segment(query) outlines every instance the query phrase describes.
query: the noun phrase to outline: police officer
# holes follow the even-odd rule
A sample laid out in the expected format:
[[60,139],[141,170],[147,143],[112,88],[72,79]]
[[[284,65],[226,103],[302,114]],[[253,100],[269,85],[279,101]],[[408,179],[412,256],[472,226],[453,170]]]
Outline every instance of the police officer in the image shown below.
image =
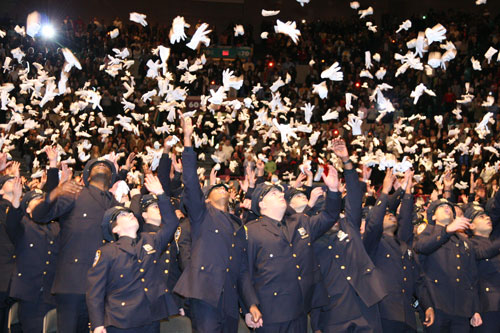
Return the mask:
[[492,220],[482,207],[474,205],[465,210],[465,216],[471,220],[471,230],[473,231],[472,244],[476,255],[479,278],[479,294],[481,310],[481,317],[483,322],[478,331],[487,333],[500,332],[500,239],[490,240],[490,236],[492,231]]
[[392,212],[386,210],[389,202],[389,194],[395,179],[392,169],[388,169],[383,184],[381,193],[375,205],[370,211],[363,240],[366,250],[381,273],[384,287],[389,294],[379,303],[383,332],[416,332],[417,326],[413,301],[415,296],[425,311],[425,320],[424,325],[427,327],[433,324],[434,318],[434,311],[432,307],[431,300],[424,283],[412,251],[413,231],[412,221],[413,217],[413,198],[411,191],[413,171],[407,171],[403,184],[405,192],[398,217]]
[[342,139],[335,139],[333,145],[334,153],[342,160],[347,193],[345,197],[345,217],[340,219],[338,223],[314,244],[315,250],[325,282],[327,290],[328,304],[320,309],[314,309],[311,314],[311,322],[314,330],[321,332],[382,332],[378,304],[386,295],[379,269],[375,266],[365,250],[360,233],[362,211],[361,207],[363,194],[358,176],[350,159],[345,143]]
[[323,179],[329,190],[326,197],[325,208],[322,213],[312,217],[302,213],[286,216],[287,205],[282,188],[273,184],[264,183],[257,186],[252,195],[252,211],[261,217],[245,225],[248,237],[248,254],[250,274],[255,292],[259,300],[259,307],[263,315],[263,325],[254,325],[251,321],[246,323],[251,327],[256,327],[258,332],[307,332],[307,315],[314,305],[319,306],[324,304],[314,304],[313,299],[314,290],[322,282],[321,277],[314,254],[312,244],[338,220],[340,209],[340,194],[338,190],[338,176],[335,168],[331,165],[328,170],[328,176],[323,175]]
[[444,198],[431,203],[427,210],[427,220],[435,224],[421,224],[418,229],[414,244],[415,251],[420,254],[419,260],[425,275],[427,286],[435,308],[435,323],[428,328],[428,332],[469,332],[470,328],[469,323],[473,326],[481,326],[481,322],[478,288],[478,279],[475,254],[470,241],[463,235],[462,231],[469,229],[470,225],[468,218],[455,216],[453,205]]
[[[176,256],[174,255],[176,250],[170,241],[160,256],[159,264],[156,265],[158,272],[158,276],[163,276],[167,285],[165,297],[166,304],[169,316],[178,314],[181,307],[174,298],[172,294],[173,289],[177,280],[173,281],[172,274],[177,272],[179,270]],[[142,229],[143,232],[152,233],[153,235],[166,226],[161,224],[162,218],[159,205],[160,205],[158,196],[154,194],[146,194],[141,199],[141,205],[142,217],[145,222]]]
[[88,272],[86,297],[91,323],[95,333],[129,332],[146,333],[159,333],[159,320],[167,316],[167,310],[164,296],[168,291],[165,278],[158,274],[159,260],[177,228],[178,221],[169,198],[164,195],[164,191],[158,178],[150,174],[146,178],[145,187],[156,196],[163,226],[155,233],[145,232],[138,234],[139,222],[130,209],[119,206],[112,207],[105,212],[102,222],[103,238],[111,242],[101,247],[96,253],[93,265]]
[[109,191],[116,177],[115,164],[105,159],[96,159],[88,161],[83,172],[83,180],[85,185],[83,188],[70,181],[62,183],[48,195],[44,201],[37,205],[32,214],[34,221],[46,223],[58,218],[61,229],[60,236],[61,246],[58,258],[52,293],[56,294],[58,332],[88,332],[88,314],[85,299],[85,282],[87,271],[91,267],[95,252],[103,243],[103,239],[100,225],[105,211],[111,207],[118,205],[118,203]]
[[248,275],[247,258],[244,253],[245,243],[245,235],[240,218],[228,213],[229,194],[225,186],[214,186],[207,192],[206,199],[202,192],[197,174],[197,161],[196,154],[193,149],[191,137],[193,132],[192,119],[181,117],[184,136],[184,151],[182,157],[184,189],[184,200],[191,226],[192,245],[191,250],[191,258],[173,291],[189,299],[191,310],[191,324],[194,332],[237,332],[239,313],[238,301],[240,295],[247,308],[252,312],[254,321],[258,322],[261,316],[256,306],[257,302],[256,297],[250,293],[251,283]]
[[34,207],[44,200],[44,193],[40,190],[34,190],[26,193],[21,202],[22,188],[20,180],[16,178],[14,186],[14,199],[7,215],[7,231],[12,241],[15,245],[16,263],[11,285],[10,296],[19,300],[19,318],[23,332],[41,332],[43,327],[43,319],[46,313],[55,306],[55,299],[50,293],[55,271],[55,265],[59,244],[58,240],[59,228],[58,223],[39,224],[32,221],[31,214]]

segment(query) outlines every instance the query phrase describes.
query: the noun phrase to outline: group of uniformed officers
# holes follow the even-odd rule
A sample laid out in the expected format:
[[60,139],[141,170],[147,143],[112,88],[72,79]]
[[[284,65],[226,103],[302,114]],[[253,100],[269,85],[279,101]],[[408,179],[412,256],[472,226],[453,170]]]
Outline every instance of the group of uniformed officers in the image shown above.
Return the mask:
[[500,220],[500,194],[495,194],[484,206],[473,202],[463,207],[454,203],[451,181],[447,182],[443,198],[431,202],[427,207],[425,223],[415,224],[412,171],[407,171],[399,181],[392,170],[388,170],[372,206],[366,200],[368,169],[364,168],[361,179],[349,157],[345,142],[334,138],[332,151],[342,163],[342,168],[328,167],[322,175],[324,186],[312,189],[312,174],[306,169],[307,185],[299,188],[264,181],[263,170],[247,170],[246,185],[236,204],[223,182],[202,188],[197,172],[197,156],[192,145],[193,126],[190,117],[182,120],[183,136],[182,171],[171,172],[172,161],[167,139],[157,174],[146,174],[143,188],[125,204],[118,202],[109,190],[116,181],[125,179],[128,171],[105,159],[90,160],[86,165],[79,184],[67,176],[60,179],[55,150],[48,147],[46,151],[50,164],[44,189],[25,192],[15,166],[7,167],[0,178],[0,304],[2,328],[6,325],[6,315],[13,301],[18,301],[19,317],[23,332],[41,332],[44,315],[51,309],[57,308],[58,333],[92,332],[160,332],[160,321],[174,315],[185,315],[190,318],[193,332],[237,332],[240,318],[244,318],[247,326],[260,332],[306,332],[311,328],[315,332],[416,332],[420,326],[429,332],[500,332],[500,239],[497,225]]

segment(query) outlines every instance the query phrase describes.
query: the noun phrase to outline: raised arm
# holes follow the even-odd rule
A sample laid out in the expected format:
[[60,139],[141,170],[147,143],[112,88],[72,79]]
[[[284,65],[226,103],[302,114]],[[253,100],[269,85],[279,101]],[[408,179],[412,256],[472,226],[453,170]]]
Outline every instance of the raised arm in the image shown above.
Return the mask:
[[179,222],[173,206],[169,197],[166,196],[161,183],[157,177],[150,174],[148,174],[144,183],[147,189],[158,197],[158,206],[160,211],[162,226],[159,232],[154,235],[155,242],[156,247],[163,250],[165,249],[172,238],[178,226]]
[[21,222],[23,216],[23,212],[20,207],[20,202],[22,194],[22,185],[19,177],[14,178],[13,193],[12,207],[7,209],[6,224],[6,231],[8,236],[13,243],[17,243],[24,232],[24,226]]
[[338,221],[341,208],[341,200],[340,193],[338,190],[339,182],[337,170],[333,166],[329,165],[328,168],[328,176],[322,173],[323,180],[328,189],[324,206],[320,214],[311,217],[307,217],[311,234],[311,240],[314,241],[320,237],[334,225],[334,223]]
[[202,221],[203,217],[207,210],[206,205],[197,174],[197,156],[193,149],[191,138],[193,131],[193,127],[191,118],[185,118],[181,115],[181,119],[184,135],[184,150],[182,154],[183,178],[185,187],[184,191],[185,203],[192,226]]
[[32,219],[37,222],[42,223],[47,223],[63,215],[72,209],[76,198],[79,194],[83,187],[70,180],[60,184],[46,196],[45,200],[36,206],[32,213]]
[[399,214],[398,215],[398,225],[397,238],[410,246],[412,245],[414,233],[413,232],[413,223],[414,199],[411,192],[413,175],[413,171],[408,170],[405,174],[404,185],[403,183],[404,190],[404,194]]
[[370,255],[374,254],[381,238],[383,233],[383,223],[388,203],[389,193],[392,187],[396,177],[395,176],[392,169],[387,169],[383,184],[382,192],[376,202],[375,206],[370,211],[370,213],[366,222],[366,226],[365,233],[363,237],[363,242],[366,250]]
[[172,160],[169,155],[170,153],[171,147],[168,143],[171,137],[167,137],[169,138],[164,139],[164,144],[163,153],[160,159],[158,169],[158,178],[161,183],[164,190],[167,196],[170,196],[170,172],[172,165]]

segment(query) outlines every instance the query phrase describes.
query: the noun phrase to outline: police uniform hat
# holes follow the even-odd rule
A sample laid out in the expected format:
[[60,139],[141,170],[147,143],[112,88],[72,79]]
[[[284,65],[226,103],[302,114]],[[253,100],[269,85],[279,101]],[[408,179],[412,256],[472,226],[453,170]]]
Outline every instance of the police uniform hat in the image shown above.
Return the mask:
[[287,202],[290,202],[294,196],[299,195],[306,195],[305,189],[301,188],[288,187],[285,191],[284,195]]
[[112,232],[115,225],[116,218],[120,213],[125,212],[132,212],[132,210],[126,207],[120,206],[115,206],[105,211],[101,224],[101,227],[103,235],[103,239],[109,242],[117,240]]
[[104,158],[100,158],[96,159],[93,159],[88,161],[85,166],[82,175],[84,183],[87,187],[89,184],[89,178],[91,170],[93,167],[100,163],[106,165],[111,171],[112,176],[111,177],[111,182],[110,186],[115,183],[116,175],[116,169],[113,163],[110,161]]
[[211,192],[215,189],[219,187],[224,187],[228,192],[228,188],[229,189],[227,185],[223,183],[219,183],[219,184],[212,185],[204,188],[203,191],[206,199],[208,198]]
[[464,212],[464,216],[472,221],[477,217],[478,217],[481,215],[487,215],[487,213],[482,206],[475,204],[471,204],[473,205],[468,206],[466,210]]
[[31,201],[37,198],[43,197],[44,196],[44,192],[42,190],[36,189],[26,193],[23,197],[22,201],[21,202],[21,207],[23,211],[26,211]]
[[145,212],[150,205],[158,202],[158,199],[156,195],[152,194],[147,194],[143,196],[142,195],[140,202],[141,212]]
[[3,185],[9,180],[14,178],[13,176],[9,175],[3,175],[1,176],[0,177],[0,189],[2,189]]
[[433,225],[436,223],[432,220],[432,217],[439,206],[448,205],[452,210],[454,218],[456,215],[454,204],[449,201],[445,199],[440,199],[432,202],[428,207],[426,217],[427,215],[427,220],[428,224]]
[[265,195],[269,193],[272,189],[277,189],[282,192],[283,192],[283,187],[279,185],[271,183],[262,183],[256,186],[255,190],[252,194],[251,205],[251,209],[255,214],[260,215],[260,210],[259,203],[261,202]]

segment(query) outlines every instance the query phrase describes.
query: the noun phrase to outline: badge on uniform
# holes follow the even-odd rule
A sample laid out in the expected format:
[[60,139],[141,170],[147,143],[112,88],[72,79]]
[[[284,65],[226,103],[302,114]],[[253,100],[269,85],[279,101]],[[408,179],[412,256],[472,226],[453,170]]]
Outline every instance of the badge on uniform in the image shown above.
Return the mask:
[[98,262],[100,258],[101,252],[100,250],[97,250],[95,256],[94,261],[92,267],[95,267]]
[[339,230],[337,234],[337,238],[338,237],[340,241],[342,241],[348,237],[348,234],[344,232],[341,230]]
[[298,231],[301,237],[301,239],[304,239],[310,236],[308,235],[306,230],[302,227],[298,229]]
[[144,250],[148,253],[146,254],[151,254],[156,252],[150,244],[146,244],[143,246]]

